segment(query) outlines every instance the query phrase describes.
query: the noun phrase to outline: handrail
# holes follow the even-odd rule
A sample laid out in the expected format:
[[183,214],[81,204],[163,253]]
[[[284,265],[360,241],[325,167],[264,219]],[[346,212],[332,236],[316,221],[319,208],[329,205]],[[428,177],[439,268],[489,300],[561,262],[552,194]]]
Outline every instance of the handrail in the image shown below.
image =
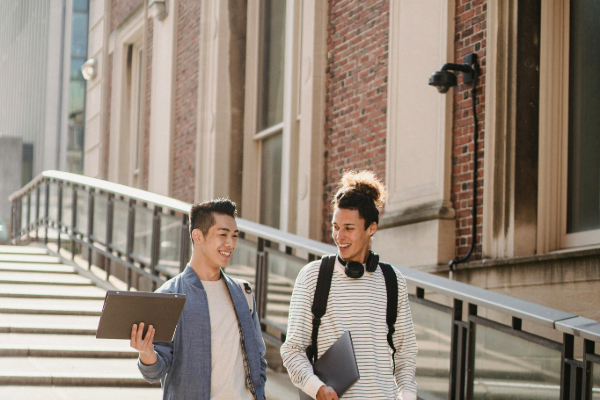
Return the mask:
[[[435,275],[398,265],[392,264],[402,273],[408,283],[454,298],[497,311],[508,314],[548,327],[555,328],[555,323],[562,322],[561,327],[565,327],[565,321],[575,318],[582,318],[572,314],[557,310],[474,286],[451,280]],[[60,171],[50,170],[43,172],[21,189],[13,193],[9,198],[12,202],[27,193],[45,179],[54,179],[66,181],[71,183],[112,193],[117,196],[121,196],[177,211],[185,214],[189,213],[192,204],[150,192],[120,184]],[[236,218],[239,230],[248,234],[296,248],[318,255],[334,254],[337,250],[335,246],[299,236],[241,218]],[[600,322],[592,321],[587,324],[588,330],[571,327],[574,332],[584,334],[593,340],[600,341]],[[594,326],[590,331],[589,326]]]
[[[189,213],[192,204],[147,191],[108,181],[60,171],[49,170],[43,172],[22,188],[9,196],[10,202],[22,196],[40,183],[44,178],[61,180],[111,193],[117,195],[163,207],[186,214]],[[302,237],[241,218],[235,218],[239,229],[248,234],[261,237],[267,240],[276,241],[288,246],[302,248],[310,253],[321,254],[329,254],[336,251],[335,247],[324,243]]]
[[[57,241],[60,248],[60,237],[66,233],[71,238],[73,255],[75,243],[87,249],[91,266],[91,254],[94,250],[107,258],[106,280],[110,273],[110,261],[126,266],[128,289],[132,283],[132,272],[150,280],[154,288],[165,280],[160,275],[169,276],[160,263],[161,220],[169,210],[184,216],[176,223],[171,223],[169,230],[180,229],[180,249],[178,261],[168,260],[183,269],[189,258],[188,218],[191,204],[164,196],[119,184],[59,171],[45,171],[9,197],[13,204],[13,237],[15,241],[35,230],[39,235],[39,227],[46,227],[46,244],[49,228],[59,231]],[[477,306],[512,316],[513,327],[491,321],[487,325],[504,330],[515,336],[542,343],[552,342],[554,346],[563,346],[563,364],[582,369],[588,361],[600,364],[600,357],[594,353],[594,342],[600,343],[600,322],[505,295],[410,268],[391,264],[401,272],[407,283],[417,287],[417,297],[411,295],[411,300],[453,314],[453,319],[451,380],[459,385],[467,385],[467,392],[472,389],[473,380],[472,373],[459,373],[455,371],[472,369],[474,340],[473,325],[487,322],[477,315]],[[285,257],[299,264],[314,260],[319,256],[337,252],[337,247],[243,219],[237,218],[238,227],[244,235],[256,238],[256,257],[254,286],[258,312],[266,335],[276,341],[285,339],[286,327],[267,316],[267,291],[269,283],[269,255],[275,256],[278,252],[268,246],[271,241],[287,247]],[[151,238],[149,263],[139,257],[133,243],[140,235],[136,236],[135,223],[137,204],[152,212],[152,225],[144,227],[145,237]],[[112,235],[115,197],[128,201],[126,250],[116,250]],[[106,242],[101,245],[94,243],[94,199],[98,196],[106,196]],[[520,330],[523,320],[560,332],[565,336],[562,344]],[[78,196],[88,196],[88,218],[87,233],[81,232],[76,221]],[[73,186],[71,204],[71,227],[62,223],[63,188],[66,183]],[[425,300],[425,290],[446,296],[454,301],[453,308]],[[574,359],[572,351],[574,336],[584,338],[584,363]],[[56,220],[50,220],[50,186],[58,182]],[[307,260],[292,256],[294,248],[298,253],[308,254]],[[463,302],[468,304],[467,322],[463,321]],[[45,188],[45,204],[41,204],[41,188]],[[45,206],[45,215],[40,211]],[[467,349],[460,343],[467,343]],[[569,378],[564,378],[567,386]]]

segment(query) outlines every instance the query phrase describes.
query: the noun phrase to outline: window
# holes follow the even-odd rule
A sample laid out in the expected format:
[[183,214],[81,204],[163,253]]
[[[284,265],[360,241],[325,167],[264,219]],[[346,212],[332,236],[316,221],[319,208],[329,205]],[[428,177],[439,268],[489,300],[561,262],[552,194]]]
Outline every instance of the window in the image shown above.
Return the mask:
[[278,228],[280,227],[280,216],[282,165],[283,114],[285,47],[285,31],[286,9],[285,1],[277,0],[265,0],[261,5],[261,24],[260,28],[261,46],[259,56],[259,75],[257,119],[258,124],[255,139],[261,142],[260,205],[260,223]]
[[595,0],[572,0],[570,10],[569,111],[569,121],[567,215],[566,235],[600,229],[600,111],[600,77],[597,73],[600,69],[600,38],[596,32],[596,26],[600,18],[600,3]]
[[600,156],[600,117],[597,110],[600,105],[600,79],[596,75],[600,67],[600,40],[593,34],[600,15],[600,4],[593,0],[563,0],[554,2],[542,2],[541,62],[540,67],[540,175],[538,234],[538,253],[576,247],[600,244]]
[[86,61],[87,57],[88,19],[88,0],[78,0],[73,3],[72,26],[71,54],[68,111],[67,166],[67,171],[80,174],[83,173],[84,131],[84,116],[86,93],[86,83],[81,73],[81,66]]

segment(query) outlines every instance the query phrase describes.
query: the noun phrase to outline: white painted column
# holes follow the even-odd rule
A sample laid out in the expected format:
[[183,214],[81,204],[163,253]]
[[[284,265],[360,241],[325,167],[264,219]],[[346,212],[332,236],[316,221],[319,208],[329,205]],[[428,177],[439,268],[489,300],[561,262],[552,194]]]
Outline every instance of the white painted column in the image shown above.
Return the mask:
[[153,44],[151,90],[151,114],[149,132],[149,163],[148,190],[166,196],[170,196],[170,188],[172,172],[174,122],[173,115],[175,76],[178,0],[171,0],[167,2],[169,9],[168,15],[164,20],[154,19],[153,32]]
[[454,257],[454,211],[450,202],[451,184],[452,90],[446,95],[439,94],[435,88],[428,86],[428,79],[431,73],[440,69],[443,64],[453,60],[454,21],[454,1],[442,0],[419,2],[408,0],[390,1],[390,23],[387,150],[386,157],[386,183],[391,196],[373,243],[374,250],[386,260],[408,266],[428,265],[446,263]]

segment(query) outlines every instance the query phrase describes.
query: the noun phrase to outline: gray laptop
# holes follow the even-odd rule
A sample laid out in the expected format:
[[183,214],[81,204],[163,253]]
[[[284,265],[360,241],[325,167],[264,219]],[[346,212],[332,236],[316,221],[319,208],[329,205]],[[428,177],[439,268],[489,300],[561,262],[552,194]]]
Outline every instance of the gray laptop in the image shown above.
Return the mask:
[[185,294],[141,292],[119,291],[107,291],[105,301],[95,338],[118,339],[130,340],[133,325],[144,321],[144,338],[150,324],[156,329],[154,341],[171,341],[177,324],[186,300]]
[[[332,387],[340,398],[358,381],[360,377],[350,332],[346,331],[342,335],[314,364],[314,373],[328,386]],[[310,396],[300,390],[300,400],[311,400]]]

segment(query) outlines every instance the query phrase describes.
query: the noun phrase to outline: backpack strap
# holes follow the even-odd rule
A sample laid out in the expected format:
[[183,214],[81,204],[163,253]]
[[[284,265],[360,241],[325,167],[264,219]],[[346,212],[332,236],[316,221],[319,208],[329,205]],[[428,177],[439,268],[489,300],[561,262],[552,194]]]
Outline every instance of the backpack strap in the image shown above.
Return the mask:
[[246,298],[250,311],[251,315],[254,311],[254,301],[251,287],[250,286],[248,281],[242,279],[236,278],[231,277],[238,285],[241,288],[245,298]]
[[397,319],[398,303],[398,286],[396,273],[390,265],[385,263],[379,263],[381,269],[385,279],[387,298],[386,321],[388,328],[387,340],[389,345],[392,350],[393,370],[395,374],[395,360],[394,358],[396,351],[393,341],[393,335],[395,331],[395,324]]
[[322,258],[312,306],[312,311],[313,317],[312,326],[311,345],[307,347],[306,352],[309,361],[313,364],[316,362],[318,355],[317,343],[318,333],[322,318],[326,311],[328,298],[330,290],[335,263],[336,255],[330,255]]

